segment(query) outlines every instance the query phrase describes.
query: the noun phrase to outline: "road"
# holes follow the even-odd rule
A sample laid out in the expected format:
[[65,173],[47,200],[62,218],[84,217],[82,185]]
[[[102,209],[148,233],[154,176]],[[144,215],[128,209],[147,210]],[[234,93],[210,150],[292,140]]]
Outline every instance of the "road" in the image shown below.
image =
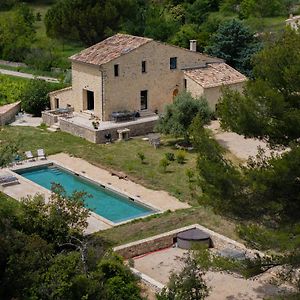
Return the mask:
[[15,76],[24,78],[33,79],[38,79],[43,80],[49,82],[55,83],[59,83],[59,80],[55,78],[51,77],[39,76],[34,76],[36,75],[21,72],[9,70],[3,69],[0,68],[0,74]]

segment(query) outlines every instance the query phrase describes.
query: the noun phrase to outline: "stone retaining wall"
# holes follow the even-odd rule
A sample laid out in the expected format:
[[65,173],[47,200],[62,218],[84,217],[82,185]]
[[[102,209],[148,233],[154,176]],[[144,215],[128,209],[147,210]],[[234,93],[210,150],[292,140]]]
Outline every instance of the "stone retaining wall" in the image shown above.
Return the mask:
[[43,111],[42,113],[42,117],[43,123],[47,124],[48,126],[52,126],[54,124],[58,122],[58,116],[51,113],[52,112]]
[[96,143],[97,139],[96,134],[97,136],[97,131],[93,129],[72,123],[65,119],[61,118],[60,121],[60,130],[85,139],[91,142]]
[[174,240],[178,233],[191,229],[197,228],[209,234],[212,242],[212,246],[220,250],[229,248],[243,250],[247,256],[254,256],[256,252],[263,256],[263,253],[249,249],[248,249],[242,244],[226,237],[198,224],[194,224],[186,227],[181,228],[158,235],[145,239],[120,246],[114,248],[114,251],[126,259],[132,258],[141,255],[151,252],[170,247],[174,244]]
[[115,125],[111,128],[107,129],[97,129],[97,130],[79,125],[76,124],[64,119],[60,119],[60,130],[71,134],[77,136],[81,137],[91,142],[100,144],[106,142],[105,135],[110,133],[112,140],[118,140],[118,135],[117,130],[128,128],[130,131],[129,136],[131,137],[144,135],[153,132],[155,126],[158,120],[154,120],[136,123],[123,125],[121,124]]
[[14,121],[15,119],[16,114],[20,111],[21,103],[19,102],[18,102],[6,105],[0,107],[0,126],[2,126],[10,123]]

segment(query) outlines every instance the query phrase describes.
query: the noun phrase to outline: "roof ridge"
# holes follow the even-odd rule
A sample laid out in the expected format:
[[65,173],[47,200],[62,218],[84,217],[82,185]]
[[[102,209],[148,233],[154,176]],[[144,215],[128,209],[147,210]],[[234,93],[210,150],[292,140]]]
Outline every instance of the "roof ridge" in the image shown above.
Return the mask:
[[81,62],[94,65],[102,65],[108,62],[132,51],[144,45],[145,44],[153,41],[153,39],[149,38],[120,33],[118,33],[101,41],[85,49],[80,52],[69,57],[69,59],[74,61]]

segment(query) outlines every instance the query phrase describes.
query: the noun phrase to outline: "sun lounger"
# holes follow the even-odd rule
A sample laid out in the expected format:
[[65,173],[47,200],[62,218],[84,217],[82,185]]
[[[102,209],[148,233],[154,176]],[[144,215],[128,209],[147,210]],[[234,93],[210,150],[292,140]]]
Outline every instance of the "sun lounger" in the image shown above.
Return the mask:
[[18,178],[14,176],[9,174],[4,174],[6,175],[1,175],[0,178],[0,185],[3,187],[12,185],[17,184],[19,184],[19,182]]
[[40,158],[42,160],[46,160],[46,156],[44,150],[45,149],[38,149],[37,152],[38,158]]
[[25,152],[26,158],[30,161],[35,161],[35,160],[34,156],[33,156],[31,151],[27,151]]

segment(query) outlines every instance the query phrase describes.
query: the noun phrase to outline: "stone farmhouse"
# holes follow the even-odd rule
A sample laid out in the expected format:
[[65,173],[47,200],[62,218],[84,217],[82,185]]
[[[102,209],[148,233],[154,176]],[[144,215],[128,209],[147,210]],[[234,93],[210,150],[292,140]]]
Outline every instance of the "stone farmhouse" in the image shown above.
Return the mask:
[[[70,57],[72,65],[72,86],[67,88],[50,93],[51,111],[60,110],[70,108],[77,114],[89,114],[98,119],[99,125],[93,129],[99,129],[104,126],[107,130],[108,123],[115,119],[114,117],[126,112],[134,113],[142,118],[156,115],[163,113],[165,105],[173,102],[175,96],[183,90],[187,90],[194,96],[204,96],[213,110],[220,96],[222,86],[228,86],[234,89],[241,90],[247,78],[236,70],[226,64],[220,59],[208,56],[196,51],[196,40],[190,41],[190,49],[186,49],[156,41],[152,39],[124,34],[117,34]],[[87,138],[84,134],[78,134],[78,130],[69,129],[67,131]],[[46,123],[54,123],[45,118]],[[77,121],[82,125],[87,123]],[[95,139],[88,138],[96,143]]]

